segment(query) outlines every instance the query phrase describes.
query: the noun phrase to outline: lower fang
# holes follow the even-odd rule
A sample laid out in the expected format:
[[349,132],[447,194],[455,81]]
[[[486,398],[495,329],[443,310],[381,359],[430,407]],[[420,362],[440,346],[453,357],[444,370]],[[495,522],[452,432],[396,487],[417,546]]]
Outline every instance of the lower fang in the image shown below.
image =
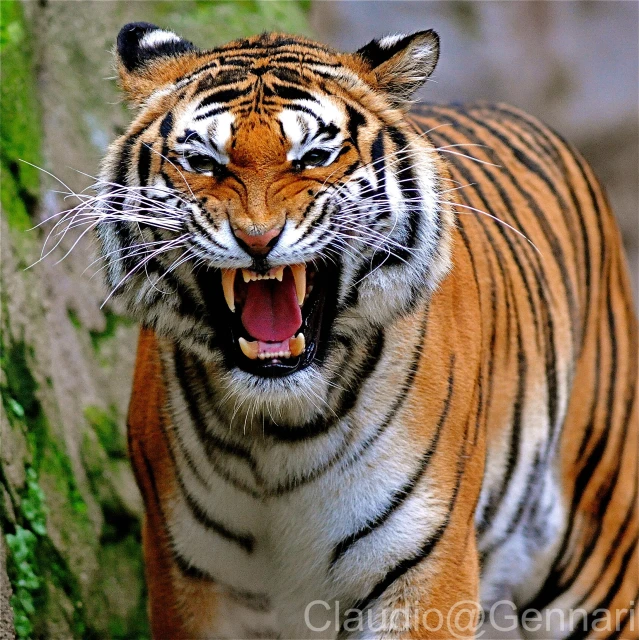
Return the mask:
[[258,358],[259,346],[259,341],[248,341],[242,337],[240,337],[238,342],[241,350],[246,357],[252,360]]
[[296,337],[291,338],[289,341],[289,347],[291,356],[296,357],[300,355],[305,349],[305,338],[303,333],[299,333]]

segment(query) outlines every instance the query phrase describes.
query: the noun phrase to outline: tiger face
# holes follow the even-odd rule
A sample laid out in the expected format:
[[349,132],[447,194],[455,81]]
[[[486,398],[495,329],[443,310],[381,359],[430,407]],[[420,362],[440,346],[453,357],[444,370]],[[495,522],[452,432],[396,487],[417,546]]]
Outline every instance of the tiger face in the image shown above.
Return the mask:
[[344,343],[370,340],[376,330],[409,311],[435,288],[449,268],[452,215],[443,200],[446,171],[427,138],[415,132],[403,118],[411,96],[433,71],[438,55],[438,37],[431,31],[373,41],[354,54],[342,54],[303,38],[274,34],[236,41],[216,49],[201,51],[176,35],[144,22],[125,26],[118,39],[117,62],[121,85],[137,112],[128,132],[110,146],[100,178],[98,238],[107,267],[107,284],[141,322],[216,365],[230,393],[254,394],[256,400],[287,401],[297,390],[324,396],[335,378],[346,374]]

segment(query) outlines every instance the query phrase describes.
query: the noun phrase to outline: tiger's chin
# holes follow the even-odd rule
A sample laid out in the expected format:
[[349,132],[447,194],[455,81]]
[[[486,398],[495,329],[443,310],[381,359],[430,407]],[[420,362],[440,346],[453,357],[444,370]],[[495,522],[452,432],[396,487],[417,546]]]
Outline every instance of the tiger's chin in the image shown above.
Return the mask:
[[335,315],[338,276],[334,267],[327,266],[317,267],[310,263],[281,265],[258,271],[249,269],[219,269],[217,292],[220,312],[214,322],[227,369],[237,368],[246,373],[263,378],[274,378],[290,376],[322,361]]

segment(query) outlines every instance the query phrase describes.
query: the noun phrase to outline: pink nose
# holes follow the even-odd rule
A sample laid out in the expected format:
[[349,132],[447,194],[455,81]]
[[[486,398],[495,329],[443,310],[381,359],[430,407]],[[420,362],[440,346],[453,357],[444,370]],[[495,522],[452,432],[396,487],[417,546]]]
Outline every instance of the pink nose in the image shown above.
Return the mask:
[[271,247],[269,245],[274,239],[278,237],[281,232],[281,228],[275,228],[259,235],[250,235],[240,229],[236,229],[234,232],[236,236],[246,247],[249,253],[259,255],[264,255],[268,253]]

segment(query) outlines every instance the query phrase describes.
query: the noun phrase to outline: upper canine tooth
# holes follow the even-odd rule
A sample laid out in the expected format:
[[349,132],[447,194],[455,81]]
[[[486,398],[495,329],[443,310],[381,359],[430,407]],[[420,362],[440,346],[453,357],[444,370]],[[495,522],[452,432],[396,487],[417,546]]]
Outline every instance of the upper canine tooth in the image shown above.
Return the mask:
[[225,269],[221,269],[222,277],[222,282],[224,297],[227,304],[231,311],[235,312],[234,290],[234,286],[236,271],[236,269]]
[[306,268],[305,264],[297,264],[293,265],[290,265],[294,278],[297,297],[300,308],[303,304],[305,299],[306,289]]
[[304,351],[305,347],[305,338],[303,333],[299,333],[298,335],[294,337],[289,339],[289,348],[291,356],[296,357]]
[[255,359],[258,357],[259,347],[259,341],[248,341],[241,336],[238,341],[241,349],[244,355],[250,359]]

